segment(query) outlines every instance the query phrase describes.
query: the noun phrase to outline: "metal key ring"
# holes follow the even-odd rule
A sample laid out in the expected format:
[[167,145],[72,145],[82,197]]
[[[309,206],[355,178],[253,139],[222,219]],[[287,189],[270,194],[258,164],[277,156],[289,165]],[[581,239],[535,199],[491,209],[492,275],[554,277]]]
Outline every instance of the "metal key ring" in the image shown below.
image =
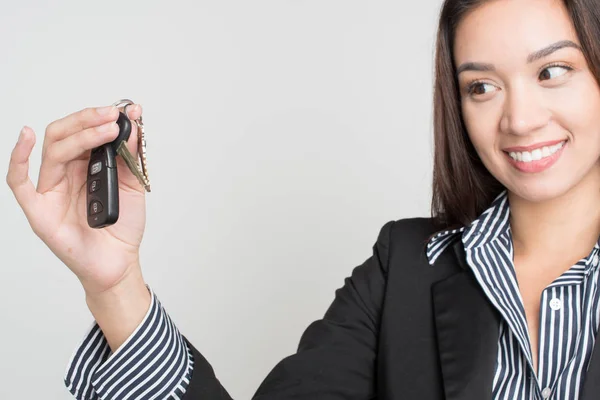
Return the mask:
[[131,100],[127,99],[122,99],[118,101],[112,104],[112,105],[117,107],[118,108],[123,107],[123,111],[126,116],[128,117],[127,110],[125,109],[129,106],[134,104],[135,103]]

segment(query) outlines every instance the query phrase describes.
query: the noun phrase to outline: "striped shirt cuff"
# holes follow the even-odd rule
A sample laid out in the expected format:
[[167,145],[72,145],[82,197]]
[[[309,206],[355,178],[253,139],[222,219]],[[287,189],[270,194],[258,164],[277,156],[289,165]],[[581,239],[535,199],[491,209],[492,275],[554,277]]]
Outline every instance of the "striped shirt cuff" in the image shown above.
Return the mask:
[[136,329],[113,354],[105,337],[96,322],[91,325],[82,341],[72,355],[66,370],[64,381],[67,388],[77,400],[110,400],[182,399],[190,381],[194,362],[191,350],[150,287],[147,286],[152,298],[150,307],[143,320]]

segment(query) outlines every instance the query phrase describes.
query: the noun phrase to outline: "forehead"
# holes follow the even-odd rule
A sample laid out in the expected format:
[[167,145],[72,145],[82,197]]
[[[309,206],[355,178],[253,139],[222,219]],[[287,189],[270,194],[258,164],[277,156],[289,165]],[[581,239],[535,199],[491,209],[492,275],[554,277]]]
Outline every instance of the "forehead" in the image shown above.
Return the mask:
[[521,63],[525,63],[527,55],[554,42],[567,39],[579,44],[576,33],[565,6],[562,0],[492,0],[485,3],[466,14],[457,26],[454,41],[454,57],[457,65],[466,61],[480,61],[500,64],[504,62],[508,63],[513,61]]

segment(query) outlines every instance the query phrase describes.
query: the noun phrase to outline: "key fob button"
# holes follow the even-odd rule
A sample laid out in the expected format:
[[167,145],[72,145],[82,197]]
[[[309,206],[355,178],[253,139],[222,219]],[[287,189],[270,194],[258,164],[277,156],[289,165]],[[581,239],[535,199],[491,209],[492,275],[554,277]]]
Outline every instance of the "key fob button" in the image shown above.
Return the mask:
[[103,207],[101,202],[97,201],[92,201],[90,204],[90,215],[94,215],[102,212],[103,211]]
[[98,174],[102,169],[102,161],[95,161],[90,167],[90,174],[93,175]]
[[112,225],[118,220],[119,212],[119,194],[118,177],[116,165],[116,155],[110,142],[101,146],[97,153],[92,153],[87,168],[87,175],[86,182],[84,187],[86,200],[86,208],[87,220],[89,227],[97,229]]
[[98,179],[91,182],[89,188],[89,193],[93,193],[100,189],[100,180]]

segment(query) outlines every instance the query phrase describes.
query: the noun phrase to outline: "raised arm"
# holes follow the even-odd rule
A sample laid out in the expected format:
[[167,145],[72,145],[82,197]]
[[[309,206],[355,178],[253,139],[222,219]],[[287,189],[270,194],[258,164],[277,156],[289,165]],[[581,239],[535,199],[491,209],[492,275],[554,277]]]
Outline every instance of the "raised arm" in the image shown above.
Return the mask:
[[[25,127],[11,155],[7,181],[33,230],[79,279],[85,291],[87,304],[95,320],[71,358],[65,376],[65,385],[77,399],[102,400],[182,399],[186,400],[231,399],[207,359],[177,329],[150,288],[145,284],[139,263],[139,250],[145,226],[145,192],[119,158],[120,206],[124,213],[116,224],[102,230],[90,229],[86,217],[86,188],[87,165],[91,149],[114,139],[119,132],[115,122],[119,112],[113,107],[99,109],[85,109],[55,121],[47,127],[42,152],[42,161],[37,188],[28,177],[29,156],[35,143],[35,135],[31,129]],[[381,228],[371,256],[362,264],[354,268],[342,287],[336,290],[334,299],[322,318],[311,323],[302,334],[296,353],[281,360],[259,386],[253,398],[258,400],[371,399],[376,397],[376,372],[378,335],[387,275],[390,234],[394,221],[389,221]],[[128,144],[131,153],[137,154],[136,131],[133,131]],[[134,119],[141,115],[141,107],[131,107],[129,117]]]

